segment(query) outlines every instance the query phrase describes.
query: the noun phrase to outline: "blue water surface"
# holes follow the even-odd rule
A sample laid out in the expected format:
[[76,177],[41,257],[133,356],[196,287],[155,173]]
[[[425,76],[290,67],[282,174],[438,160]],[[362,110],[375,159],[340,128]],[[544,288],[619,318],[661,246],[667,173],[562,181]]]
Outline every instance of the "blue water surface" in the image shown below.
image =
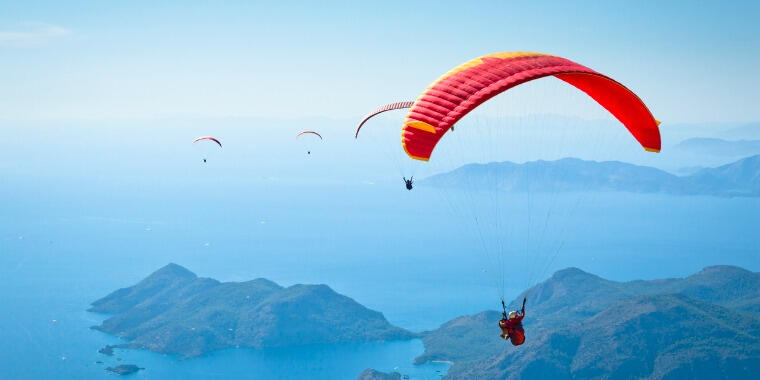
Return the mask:
[[[135,377],[199,379],[214,378],[351,379],[368,366],[383,371],[396,370],[417,379],[436,379],[448,369],[446,362],[414,366],[411,361],[424,350],[420,341],[294,347],[282,349],[230,349],[187,360],[148,352],[118,350],[113,358],[96,353],[103,345],[118,343],[119,339],[90,329],[106,316],[86,312],[89,303],[119,288],[131,285],[171,261],[200,275],[228,282],[264,277],[286,286],[298,283],[324,283],[368,307],[382,312],[391,323],[415,331],[429,330],[454,317],[497,308],[500,294],[510,300],[530,285],[569,265],[614,280],[648,279],[689,275],[708,265],[733,264],[755,271],[760,268],[759,248],[760,202],[753,198],[728,198],[619,193],[533,195],[529,200],[523,195],[506,196],[499,199],[499,229],[474,223],[444,200],[457,201],[457,193],[444,194],[423,185],[408,193],[400,184],[344,183],[308,183],[265,178],[239,179],[199,178],[195,175],[163,182],[161,177],[111,180],[105,174],[82,183],[81,177],[70,179],[48,175],[37,178],[29,173],[13,177],[0,190],[0,366],[2,378],[93,378],[110,376],[103,367],[131,362],[145,368]],[[507,237],[496,261],[478,234],[493,242],[493,234]]]

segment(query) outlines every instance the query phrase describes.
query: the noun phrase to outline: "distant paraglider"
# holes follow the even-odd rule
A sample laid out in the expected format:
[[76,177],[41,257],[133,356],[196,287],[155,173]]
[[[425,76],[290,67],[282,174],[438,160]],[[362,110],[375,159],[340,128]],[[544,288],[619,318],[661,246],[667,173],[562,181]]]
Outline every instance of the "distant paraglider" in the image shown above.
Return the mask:
[[[402,109],[409,109],[414,103],[414,101],[402,101],[388,104],[378,107],[363,117],[356,128],[355,135],[355,139],[357,139],[362,128],[369,120],[378,115],[385,112]],[[396,147],[392,148],[383,144],[377,144],[383,147],[380,148],[388,161],[392,161],[402,175],[408,175],[410,168],[406,167],[407,158],[402,153],[400,154],[396,153]],[[407,180],[405,176],[403,178],[407,190],[411,190],[413,187],[412,179]],[[376,140],[382,133],[370,137],[371,140]],[[364,132],[368,134],[373,132]]]
[[[216,143],[221,149],[222,145],[221,142],[217,139],[211,136],[202,136],[195,139],[194,139],[192,143],[194,144],[200,141],[210,141]],[[207,162],[207,158],[205,157],[204,156],[203,161],[205,163]]]
[[407,177],[403,177],[404,183],[405,181],[405,186],[407,190],[412,190],[413,188],[413,176],[408,179],[405,178]]
[[377,115],[389,111],[394,110],[411,108],[414,103],[413,101],[406,101],[404,102],[398,102],[385,105],[377,108],[368,114],[362,119],[357,128],[355,134],[355,138],[358,138],[358,134],[362,127],[368,120]]
[[297,138],[301,137],[302,135],[311,134],[316,135],[321,140],[323,139],[321,135],[318,133],[314,131],[310,131],[306,130],[308,131],[303,131],[297,134],[296,137]]
[[[305,135],[312,135],[316,136],[321,140],[323,140],[322,136],[318,133],[314,131],[307,130],[301,132],[296,135],[296,139],[298,139]],[[307,152],[308,155],[312,154],[311,153],[311,149],[308,149]]]
[[221,142],[217,139],[213,137],[209,136],[202,136],[193,140],[193,144],[194,143],[201,141],[206,140],[212,141],[219,145],[220,149],[222,146]]

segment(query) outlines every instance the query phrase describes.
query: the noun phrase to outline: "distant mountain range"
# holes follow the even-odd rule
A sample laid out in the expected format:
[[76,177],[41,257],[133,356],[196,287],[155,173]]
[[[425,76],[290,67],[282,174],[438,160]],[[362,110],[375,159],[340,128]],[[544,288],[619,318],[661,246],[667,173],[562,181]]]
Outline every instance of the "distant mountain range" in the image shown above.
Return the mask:
[[[455,362],[446,377],[454,379],[491,378],[507,379],[530,378],[570,379],[587,378],[710,379],[718,378],[754,379],[760,371],[760,274],[729,266],[707,267],[688,278],[622,282],[609,281],[574,268],[559,271],[548,280],[526,291],[524,295],[528,298],[525,321],[527,341],[523,346],[513,347],[499,338],[497,323],[501,313],[493,311],[457,318],[444,324],[438,329],[422,334],[426,352],[416,359],[418,363],[434,360],[449,360]],[[510,304],[510,309],[517,308],[522,299],[521,295]]]
[[[736,126],[717,135],[725,138],[734,139],[760,139],[760,122],[750,122],[740,125]],[[707,131],[714,131],[716,127],[712,126]]]
[[597,162],[571,158],[567,158],[554,161],[533,161],[520,164],[508,162],[481,164],[469,164],[449,172],[438,174],[419,181],[421,185],[456,188],[493,189],[509,192],[625,191],[629,192],[729,196],[760,196],[760,154],[718,167],[701,169],[687,176],[677,176],[655,168],[614,161]]
[[348,297],[338,294],[325,285],[294,285],[286,288],[266,279],[257,279],[245,282],[221,282],[208,278],[200,278],[188,270],[176,264],[169,264],[131,287],[120,289],[92,303],[89,311],[114,315],[92,328],[118,336],[131,342],[118,347],[137,348],[190,357],[229,347],[243,346],[256,348],[313,344],[397,340],[414,338],[415,334],[391,325],[380,312],[368,309]]
[[673,148],[689,153],[703,155],[711,155],[731,157],[745,157],[760,154],[760,140],[726,140],[718,138],[690,138],[679,143]]

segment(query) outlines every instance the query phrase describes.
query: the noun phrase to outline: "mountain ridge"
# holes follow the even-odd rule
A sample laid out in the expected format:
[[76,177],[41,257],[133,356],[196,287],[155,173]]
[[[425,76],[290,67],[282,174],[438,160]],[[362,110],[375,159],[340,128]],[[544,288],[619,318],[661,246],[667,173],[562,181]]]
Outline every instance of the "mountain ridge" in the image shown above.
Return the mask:
[[170,264],[153,273],[133,286],[117,290],[94,302],[88,311],[112,314],[99,325],[91,328],[121,337],[130,342],[120,347],[137,348],[189,357],[202,355],[211,351],[238,346],[258,348],[300,345],[411,339],[417,335],[390,324],[381,313],[367,308],[348,297],[337,293],[326,285],[308,285],[300,284],[284,287],[263,278],[242,282],[220,282],[214,279],[198,277],[188,270],[175,264]]
[[729,157],[738,157],[755,155],[760,153],[760,140],[744,139],[732,140],[728,140],[720,138],[708,137],[696,137],[683,140],[674,146],[674,148],[688,153],[700,155],[711,155]]
[[[721,265],[707,267],[687,277],[618,282],[605,279],[576,268],[568,268],[556,272],[549,279],[530,288],[510,302],[508,309],[518,309],[523,297],[527,297],[525,325],[527,341],[523,346],[513,347],[499,338],[497,324],[501,312],[489,311],[453,319],[434,330],[422,333],[425,352],[416,359],[417,364],[435,360],[447,360],[453,362],[447,378],[629,378],[707,378],[711,376],[749,378],[760,366],[760,274],[733,266]],[[718,358],[716,368],[705,368],[700,362],[710,357]],[[625,347],[638,347],[636,352],[626,352]]]
[[[751,379],[760,367],[760,319],[736,313],[726,308],[696,300],[682,295],[663,294],[641,296],[622,301],[588,319],[566,329],[538,334],[532,343],[518,349],[510,350],[471,366],[452,369],[449,378],[546,378],[550,376],[555,379],[594,378],[732,378]],[[678,329],[670,328],[671,324],[678,324]]]
[[482,164],[476,163],[465,165],[451,171],[434,175],[420,180],[419,184],[437,187],[487,189],[511,192],[557,192],[580,191],[623,191],[639,193],[661,193],[683,195],[744,196],[760,196],[760,155],[754,155],[734,162],[713,168],[704,168],[686,176],[678,176],[656,168],[615,161],[591,161],[574,158],[566,158],[550,161],[530,161],[520,164],[507,161]]

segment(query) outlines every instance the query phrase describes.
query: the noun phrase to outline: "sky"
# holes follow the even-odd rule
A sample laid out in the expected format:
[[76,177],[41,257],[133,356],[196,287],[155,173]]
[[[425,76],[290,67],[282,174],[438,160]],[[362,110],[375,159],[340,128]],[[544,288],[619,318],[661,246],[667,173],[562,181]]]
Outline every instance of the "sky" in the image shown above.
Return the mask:
[[760,34],[756,25],[760,4],[755,1],[656,1],[616,2],[600,1],[548,2],[483,1],[461,2],[317,2],[185,1],[5,1],[0,2],[0,120],[89,120],[176,117],[258,117],[291,118],[318,116],[333,118],[355,118],[380,104],[415,98],[433,80],[449,69],[476,56],[501,51],[539,51],[563,56],[614,77],[641,95],[659,119],[675,122],[743,122],[760,120],[759,95],[760,77],[753,71],[760,63]]

